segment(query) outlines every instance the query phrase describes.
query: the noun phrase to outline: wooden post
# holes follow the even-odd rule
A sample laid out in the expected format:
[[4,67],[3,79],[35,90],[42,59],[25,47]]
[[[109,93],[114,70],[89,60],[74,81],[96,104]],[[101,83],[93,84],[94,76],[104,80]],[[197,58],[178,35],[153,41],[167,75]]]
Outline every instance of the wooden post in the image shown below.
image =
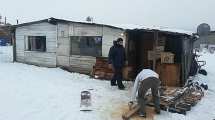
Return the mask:
[[[12,34],[11,34],[11,37],[12,37],[12,46],[13,46],[13,62],[16,62],[16,38],[15,35],[17,35],[15,34],[15,30],[13,30]],[[13,28],[14,29],[14,28]]]
[[129,32],[127,30],[124,32],[125,42],[125,48],[126,56],[125,56],[127,61],[130,62],[129,59],[129,53],[128,55],[129,49]]
[[154,37],[153,50],[153,70],[155,70],[156,66],[156,51],[157,53],[156,49],[158,42],[158,31],[154,31]]

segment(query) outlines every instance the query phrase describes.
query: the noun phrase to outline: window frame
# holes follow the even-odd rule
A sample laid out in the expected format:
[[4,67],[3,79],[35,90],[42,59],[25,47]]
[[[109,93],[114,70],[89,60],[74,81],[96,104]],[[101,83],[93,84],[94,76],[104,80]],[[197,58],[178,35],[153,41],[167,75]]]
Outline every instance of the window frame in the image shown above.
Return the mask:
[[[103,41],[103,37],[101,36],[70,36],[70,56],[75,55],[86,56],[101,57],[102,55],[102,49]],[[89,55],[81,53],[81,46],[80,48],[81,41],[78,41],[79,51],[78,53],[73,53],[73,49],[72,44],[73,44],[72,39],[72,37],[77,37],[78,39],[76,40],[81,40],[81,37],[93,37],[94,41],[96,37],[97,38],[100,38],[101,40],[100,44],[102,45],[99,47],[102,47],[98,49],[101,51],[101,53],[96,55],[97,54],[91,55]],[[94,49],[97,49],[96,46],[97,48],[97,44],[95,42],[94,47]],[[97,50],[96,52],[98,52]]]
[[[25,42],[25,51],[36,52],[47,52],[47,41],[46,43],[47,39],[47,36],[43,35],[38,36],[36,35],[26,35],[28,36],[24,36]],[[46,41],[41,43],[45,43],[45,47],[43,51],[43,49],[35,49],[37,48],[35,44],[35,48],[34,49],[30,48],[30,39],[31,41],[30,37],[34,37],[35,41],[38,39],[35,37],[43,37],[46,39],[40,39],[41,41],[45,40]],[[35,43],[36,45],[36,42]],[[31,46],[32,48],[32,45]]]

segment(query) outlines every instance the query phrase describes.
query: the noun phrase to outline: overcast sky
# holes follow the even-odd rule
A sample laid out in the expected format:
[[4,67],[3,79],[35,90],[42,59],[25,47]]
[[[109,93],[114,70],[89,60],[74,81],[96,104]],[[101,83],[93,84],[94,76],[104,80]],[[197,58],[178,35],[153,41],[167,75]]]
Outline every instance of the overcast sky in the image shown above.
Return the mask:
[[215,30],[215,0],[0,0],[1,5],[0,10],[0,14],[3,16],[7,16],[9,23],[15,24],[16,19],[19,19],[20,23],[43,19],[50,17],[62,18],[70,20],[80,21],[84,21],[87,16],[94,16],[94,22],[102,23],[115,24],[138,24],[150,26],[159,26],[189,30],[196,31],[196,27],[201,23],[206,23],[210,24],[213,30]]

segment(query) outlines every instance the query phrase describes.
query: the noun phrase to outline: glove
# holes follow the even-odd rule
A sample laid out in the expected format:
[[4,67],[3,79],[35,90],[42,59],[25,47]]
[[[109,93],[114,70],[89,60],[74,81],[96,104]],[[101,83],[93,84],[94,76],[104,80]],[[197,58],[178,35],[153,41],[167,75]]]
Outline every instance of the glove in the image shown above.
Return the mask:
[[131,101],[128,103],[132,104],[135,102]]
[[131,101],[127,104],[130,106],[131,106],[135,103],[132,101]]
[[131,110],[134,103],[135,102],[131,101],[128,103],[129,109],[130,110]]

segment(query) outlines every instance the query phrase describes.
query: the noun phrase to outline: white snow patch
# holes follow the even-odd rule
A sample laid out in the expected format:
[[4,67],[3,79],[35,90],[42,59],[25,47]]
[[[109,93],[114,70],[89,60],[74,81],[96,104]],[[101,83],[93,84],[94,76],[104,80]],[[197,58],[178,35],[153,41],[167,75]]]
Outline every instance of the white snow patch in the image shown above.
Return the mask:
[[12,49],[13,51],[12,47],[13,46],[0,46],[0,62],[12,62],[13,60],[13,55],[12,52],[13,54]]
[[[128,91],[120,91],[115,87],[110,87],[110,83],[108,81],[104,81],[92,79],[89,76],[76,73],[70,73],[62,70],[58,68],[48,68],[40,67],[18,63],[10,63],[10,55],[11,47],[5,48],[0,47],[0,50],[3,51],[0,56],[1,60],[0,65],[0,93],[1,97],[0,104],[0,120],[111,120],[112,111],[118,107],[116,106],[123,103],[127,105],[128,97]],[[82,90],[94,89],[91,91],[94,110],[90,112],[84,112],[79,110],[80,106],[80,94]]]

